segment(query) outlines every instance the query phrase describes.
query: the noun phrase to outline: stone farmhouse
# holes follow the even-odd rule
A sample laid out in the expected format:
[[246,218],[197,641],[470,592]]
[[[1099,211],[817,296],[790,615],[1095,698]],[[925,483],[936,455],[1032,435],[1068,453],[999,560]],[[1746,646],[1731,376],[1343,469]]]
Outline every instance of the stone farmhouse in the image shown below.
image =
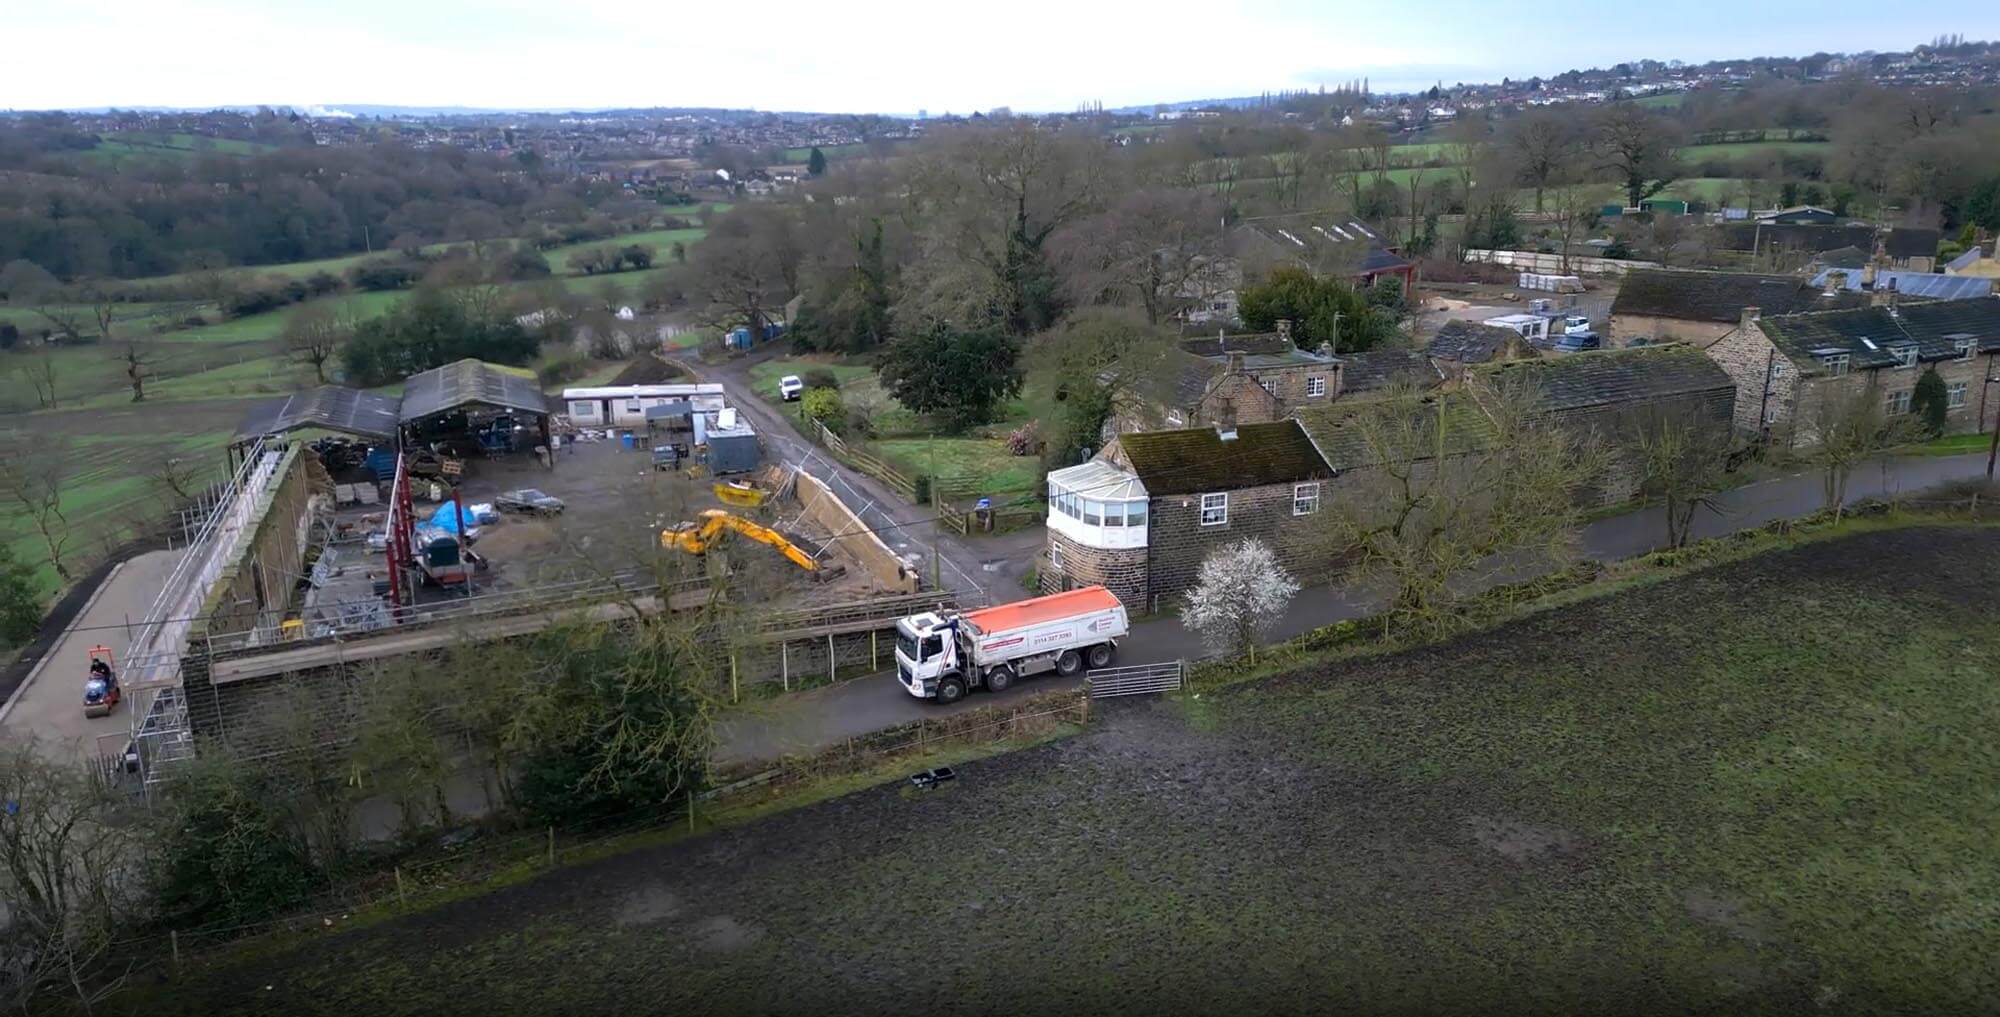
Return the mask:
[[1297,569],[1306,554],[1301,538],[1310,517],[1318,511],[1333,472],[1296,420],[1283,419],[1266,422],[1122,434],[1093,460],[1048,474],[1047,564],[1040,576],[1045,593],[1095,584],[1107,587],[1132,610],[1151,610],[1191,588],[1208,553],[1244,537],[1257,537],[1272,545],[1288,568]]
[[1899,304],[1765,318],[1756,306],[1743,309],[1738,327],[1706,350],[1731,378],[1736,388],[1734,420],[1738,431],[1790,445],[1809,443],[1816,406],[1829,392],[1865,390],[1878,393],[1888,413],[1908,413],[1917,379],[1927,370],[1935,370],[1946,385],[1949,431],[1983,431],[1994,424],[2000,408],[1991,402],[1986,379],[1996,377],[1996,359],[2000,357],[2000,300],[1984,299]]
[[1869,302],[1865,295],[1839,294],[1830,297],[1797,276],[1636,268],[1626,273],[1611,307],[1609,343],[1619,346],[1665,342],[1687,342],[1703,348],[1737,329],[1743,307],[1758,307],[1771,316],[1865,305]]

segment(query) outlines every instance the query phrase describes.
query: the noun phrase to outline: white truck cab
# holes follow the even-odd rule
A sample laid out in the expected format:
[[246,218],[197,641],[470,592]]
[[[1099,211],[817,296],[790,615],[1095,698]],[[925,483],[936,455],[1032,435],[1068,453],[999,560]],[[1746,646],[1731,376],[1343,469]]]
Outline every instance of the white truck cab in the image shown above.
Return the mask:
[[896,658],[898,682],[913,696],[951,704],[975,687],[1001,692],[1021,677],[1052,670],[1066,677],[1112,663],[1118,641],[1129,631],[1125,607],[1104,587],[1089,587],[969,612],[924,612],[897,620]]
[[786,375],[780,379],[779,386],[780,397],[784,401],[798,401],[802,396],[804,386],[801,377],[797,375]]

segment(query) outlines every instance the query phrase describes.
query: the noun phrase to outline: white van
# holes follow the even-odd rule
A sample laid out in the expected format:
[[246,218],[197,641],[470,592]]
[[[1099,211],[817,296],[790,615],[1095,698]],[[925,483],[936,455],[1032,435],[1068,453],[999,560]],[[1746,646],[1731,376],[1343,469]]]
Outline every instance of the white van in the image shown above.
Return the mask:
[[804,386],[801,378],[796,375],[788,375],[781,378],[779,385],[780,394],[783,401],[795,401],[801,399]]

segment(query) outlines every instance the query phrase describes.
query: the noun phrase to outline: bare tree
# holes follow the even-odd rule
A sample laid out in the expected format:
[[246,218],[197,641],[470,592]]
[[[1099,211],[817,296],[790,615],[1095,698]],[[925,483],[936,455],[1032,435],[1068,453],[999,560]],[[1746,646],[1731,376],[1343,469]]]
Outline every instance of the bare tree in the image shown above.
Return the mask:
[[86,1012],[117,989],[122,979],[106,979],[96,968],[127,909],[120,890],[137,859],[131,824],[119,821],[109,789],[72,764],[50,756],[45,747],[23,739],[0,751],[0,801],[7,802],[7,813],[0,821],[0,884],[8,907],[8,924],[0,934],[0,952],[14,977],[9,989],[24,1012],[30,1012],[31,1001],[57,983]]
[[352,335],[355,323],[326,304],[314,303],[297,308],[289,317],[282,333],[282,338],[289,353],[297,360],[312,366],[317,384],[327,384],[327,366]]
[[1848,482],[1855,467],[1891,448],[1912,441],[1922,432],[1919,418],[1909,412],[1889,413],[1883,393],[1873,385],[1823,383],[1817,397],[1809,399],[1804,423],[1810,432],[1796,436],[1806,444],[1806,459],[1825,471],[1823,481],[1824,509],[1834,512],[1836,520],[1843,514]]
[[123,370],[133,394],[132,402],[142,402],[145,397],[145,382],[153,375],[151,370],[154,359],[152,352],[135,337],[127,340],[118,358],[123,364]]
[[700,315],[703,323],[720,329],[744,324],[756,333],[771,319],[771,309],[784,302],[784,280],[770,251],[747,237],[724,234],[707,237],[698,247],[687,274],[687,294],[701,306]]
[[1220,199],[1197,191],[1143,190],[1129,194],[1102,213],[1078,223],[1050,242],[1054,258],[1064,270],[1064,282],[1073,301],[1083,304],[1132,300],[1143,310],[1149,323],[1158,324],[1201,296],[1199,281],[1212,270],[1223,252],[1223,205]]
[[1669,548],[1681,548],[1688,542],[1693,516],[1704,507],[1714,511],[1714,496],[1726,482],[1730,435],[1729,424],[1688,406],[1657,406],[1640,409],[1623,422],[1624,445],[1631,450],[1642,494],[1663,504]]
[[1575,177],[1561,176],[1554,178],[1557,184],[1552,191],[1553,202],[1552,213],[1555,218],[1561,274],[1570,273],[1571,248],[1579,241],[1601,213],[1603,202],[1614,194],[1607,186],[1587,183]]
[[67,444],[57,437],[45,435],[31,439],[25,436],[15,438],[0,447],[0,498],[17,507],[32,523],[43,541],[46,559],[62,581],[67,582],[73,578],[65,559],[72,534],[62,503],[62,492],[68,481],[71,459]]
[[1536,214],[1543,212],[1545,192],[1575,160],[1582,147],[1582,143],[1571,117],[1547,110],[1528,112],[1513,121],[1503,135],[1503,143],[1515,156],[1520,182],[1534,191]]
[[1321,545],[1332,561],[1351,561],[1356,579],[1385,583],[1392,592],[1384,616],[1385,634],[1400,627],[1440,636],[1465,623],[1460,600],[1509,575],[1561,565],[1570,559],[1580,513],[1575,492],[1599,476],[1604,455],[1594,441],[1552,421],[1539,411],[1539,396],[1525,379],[1503,378],[1496,383],[1425,395],[1406,388],[1355,407],[1333,425],[1348,433],[1340,442],[1354,461],[1334,464],[1352,471],[1352,485],[1322,513]]
[[45,346],[18,366],[18,370],[34,391],[38,406],[43,409],[59,409],[59,397],[57,386],[59,372],[57,359],[53,350]]
[[1675,179],[1679,171],[1675,156],[1679,140],[1677,128],[1670,122],[1632,103],[1614,103],[1597,120],[1596,147],[1603,167],[1616,175],[1625,192],[1628,207],[1636,207],[1646,198],[1656,194]]

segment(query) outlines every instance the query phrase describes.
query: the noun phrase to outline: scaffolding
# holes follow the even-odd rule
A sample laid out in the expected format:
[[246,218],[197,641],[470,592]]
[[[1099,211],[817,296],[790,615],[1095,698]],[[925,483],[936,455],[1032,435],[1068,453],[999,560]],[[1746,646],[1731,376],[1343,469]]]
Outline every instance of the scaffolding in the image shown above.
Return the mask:
[[260,500],[280,476],[290,445],[282,439],[264,438],[250,447],[235,472],[206,499],[207,513],[191,535],[186,551],[162,586],[134,636],[125,664],[124,685],[132,704],[130,738],[125,753],[125,771],[138,773],[144,794],[170,777],[176,765],[193,757],[194,747],[181,680],[181,662],[192,626],[225,568],[241,552]]

